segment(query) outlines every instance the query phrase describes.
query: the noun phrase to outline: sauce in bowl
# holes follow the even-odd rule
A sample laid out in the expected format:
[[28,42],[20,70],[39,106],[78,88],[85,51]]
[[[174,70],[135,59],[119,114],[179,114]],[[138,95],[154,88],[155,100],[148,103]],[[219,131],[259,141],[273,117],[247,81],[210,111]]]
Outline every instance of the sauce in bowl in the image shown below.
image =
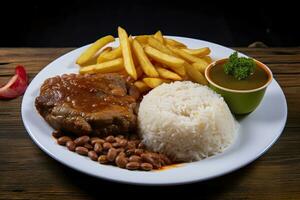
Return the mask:
[[205,72],[205,76],[209,83],[209,87],[222,96],[226,102],[233,114],[247,114],[253,111],[260,103],[268,86],[272,80],[272,72],[267,66],[260,62],[254,59],[255,65],[255,69],[252,75],[240,80],[231,75],[226,74],[224,70],[224,64],[228,62],[228,58],[224,58],[216,61],[212,63],[206,68]]
[[259,88],[266,84],[269,78],[269,77],[266,71],[262,68],[257,65],[256,65],[254,73],[247,78],[242,80],[237,80],[234,76],[228,75],[225,73],[223,67],[224,63],[219,63],[210,69],[209,74],[210,79],[216,84],[221,86],[225,88],[236,90],[250,90],[254,89]]

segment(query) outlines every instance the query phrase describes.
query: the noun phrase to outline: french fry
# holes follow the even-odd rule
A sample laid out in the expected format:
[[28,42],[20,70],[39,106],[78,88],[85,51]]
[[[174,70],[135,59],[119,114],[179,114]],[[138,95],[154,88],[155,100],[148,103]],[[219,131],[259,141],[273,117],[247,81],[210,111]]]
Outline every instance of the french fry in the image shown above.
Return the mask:
[[104,37],[103,37],[99,39],[87,48],[78,58],[76,62],[77,64],[81,66],[88,62],[89,60],[93,59],[98,51],[107,44],[114,41],[115,40],[113,36],[109,35]]
[[124,63],[124,65],[125,69],[130,76],[135,80],[137,80],[137,75],[135,67],[132,56],[131,47],[130,49],[130,44],[127,33],[126,32],[123,28],[119,27],[118,28],[118,33],[120,42],[120,46],[121,46]]
[[94,57],[85,63],[80,66],[81,67],[83,67],[91,65],[97,64],[97,57],[96,56]]
[[129,35],[128,39],[130,44],[132,44],[133,40],[133,39],[131,35]]
[[201,61],[203,62],[198,62],[191,64],[195,67],[196,67],[197,70],[203,74],[204,74],[205,70],[208,65],[209,64],[205,61]]
[[120,46],[116,48],[111,50],[111,51],[104,52],[104,51],[98,56],[97,63],[106,62],[104,61],[114,60],[114,59],[122,57],[122,50]]
[[179,48],[186,48],[188,47],[184,44],[173,39],[167,38],[164,37],[164,42],[169,45]]
[[[126,76],[128,76],[129,79],[127,80],[131,80],[128,82],[134,82],[135,80],[130,76],[128,74],[125,69],[124,67],[121,71],[118,71],[119,74]],[[139,79],[143,76],[143,72],[140,66],[136,66],[137,78]]]
[[125,68],[124,67],[123,58],[119,58],[117,59],[97,64],[84,67],[80,69],[79,73],[82,74],[88,74],[101,73],[105,73],[116,72],[120,71]]
[[187,76],[186,75],[186,71],[184,66],[180,66],[182,67],[176,68],[171,69],[179,75],[183,77]]
[[160,43],[164,44],[164,41],[163,36],[161,31],[158,31],[152,36],[160,42]]
[[[138,59],[133,50],[132,51],[132,58],[135,66],[139,65],[139,63]],[[131,35],[127,38],[129,38],[129,41],[131,49],[133,49],[133,45],[132,42],[133,44],[133,39]]]
[[164,79],[158,78],[145,78],[144,77],[143,82],[151,88],[154,88],[162,84],[162,83],[171,82]]
[[166,65],[172,69],[179,68],[183,66],[185,61],[180,58],[169,55],[162,52],[154,48],[147,45],[144,49],[147,55],[153,59],[154,60],[158,62]]
[[137,81],[133,84],[138,88],[138,90],[142,93],[149,91],[151,89],[147,84],[142,81]]
[[185,67],[188,77],[193,81],[200,84],[207,85],[208,83],[204,76],[196,69],[197,68],[193,66],[186,62],[185,65]]
[[208,47],[202,47],[204,48],[194,49],[185,49],[183,48],[182,50],[189,54],[194,56],[203,57],[210,54],[211,51],[210,50]]
[[111,35],[106,36],[99,39],[95,42],[84,52],[79,56],[76,62],[81,66],[79,73],[82,74],[105,73],[117,72],[126,76],[131,83],[134,83],[141,92],[145,92],[165,82],[184,80],[191,80],[198,83],[206,85],[208,83],[203,74],[208,64],[212,62],[210,55],[210,49],[206,47],[195,49],[188,49],[186,45],[174,39],[164,37],[161,31],[157,31],[154,35],[141,35],[133,37],[127,34],[126,30],[118,26],[119,46],[115,48],[109,47],[102,49],[106,44],[115,40]]
[[102,49],[98,55],[100,55],[105,52],[109,52],[113,50],[113,48],[108,46],[109,47],[104,47],[106,48]]
[[167,54],[175,56],[173,55],[175,55],[169,48],[164,45],[157,39],[153,37],[149,37],[148,42],[149,46],[150,46],[162,52]]
[[161,67],[159,67],[157,65],[156,69],[158,72],[160,77],[164,78],[165,79],[178,80],[176,81],[181,80],[183,79],[177,74],[171,71]]
[[155,68],[150,61],[146,55],[144,51],[142,46],[141,45],[137,40],[133,40],[133,50],[136,56],[143,71],[147,76],[152,77],[159,77],[159,75]]
[[135,36],[134,39],[135,39],[142,44],[147,44],[148,42],[148,38],[152,36],[150,35],[138,35],[140,36]]
[[103,59],[103,56],[108,53],[112,50],[112,47],[106,47],[106,48],[102,50],[99,54],[97,59],[97,63],[99,63],[107,61],[108,60]]
[[170,69],[177,74],[182,77],[186,77],[186,73],[184,65],[183,65],[180,67],[176,68],[167,66],[167,65],[157,62],[155,62],[155,67],[158,67]]
[[203,58],[209,65],[212,61],[212,58],[209,56],[204,56]]
[[170,45],[167,45],[168,48],[172,50],[171,51],[179,56],[185,60],[190,63],[199,62],[207,62],[204,59],[194,56],[190,54],[189,54],[181,49],[174,47]]

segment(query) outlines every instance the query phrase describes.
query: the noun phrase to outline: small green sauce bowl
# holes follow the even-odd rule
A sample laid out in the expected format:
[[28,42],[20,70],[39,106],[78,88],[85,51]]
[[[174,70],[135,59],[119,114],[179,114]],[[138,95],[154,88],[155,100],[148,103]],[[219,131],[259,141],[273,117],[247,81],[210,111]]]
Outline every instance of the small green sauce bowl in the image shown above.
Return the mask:
[[229,58],[225,58],[216,61],[212,63],[206,68],[205,72],[205,76],[209,83],[209,87],[221,95],[224,99],[228,105],[232,113],[241,115],[242,114],[246,114],[250,113],[255,110],[262,100],[265,93],[266,89],[271,82],[273,77],[271,70],[265,65],[262,63],[254,59],[255,62],[257,66],[262,68],[267,74],[268,75],[268,79],[266,83],[261,87],[255,89],[247,90],[235,90],[227,88],[225,88],[213,82],[210,78],[210,70],[215,66],[224,64],[228,59]]

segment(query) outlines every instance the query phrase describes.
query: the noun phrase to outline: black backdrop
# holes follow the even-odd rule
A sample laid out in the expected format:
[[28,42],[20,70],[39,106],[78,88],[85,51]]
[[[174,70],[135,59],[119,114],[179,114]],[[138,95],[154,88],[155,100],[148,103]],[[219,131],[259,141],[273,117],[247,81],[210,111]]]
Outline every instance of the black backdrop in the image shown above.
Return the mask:
[[116,1],[109,0],[103,1],[85,1],[81,0],[67,1],[44,1],[11,1],[1,6],[0,15],[1,20],[0,47],[56,47],[79,46],[89,43],[106,34],[116,35],[118,25],[122,26],[131,34],[150,34],[161,28],[164,34],[190,37],[207,40],[228,46],[247,46],[255,41],[260,41],[269,46],[300,46],[299,15],[298,6],[282,1],[278,3],[247,2],[243,1],[234,4],[226,2],[220,3],[212,3],[208,1],[193,1],[189,0],[173,1],[144,0]]

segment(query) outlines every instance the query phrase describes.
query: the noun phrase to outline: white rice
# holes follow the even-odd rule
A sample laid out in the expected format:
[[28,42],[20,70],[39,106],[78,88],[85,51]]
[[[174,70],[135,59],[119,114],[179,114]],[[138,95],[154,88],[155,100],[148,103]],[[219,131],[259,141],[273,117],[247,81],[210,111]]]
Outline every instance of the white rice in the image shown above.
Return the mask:
[[139,131],[145,145],[152,150],[163,153],[178,161],[184,161],[188,162],[202,159],[207,157],[224,151],[229,145],[233,143],[237,130],[238,125],[222,97],[209,88],[189,81],[182,82],[178,81],[170,84],[164,84],[154,89],[144,96],[139,108],[138,119]]

